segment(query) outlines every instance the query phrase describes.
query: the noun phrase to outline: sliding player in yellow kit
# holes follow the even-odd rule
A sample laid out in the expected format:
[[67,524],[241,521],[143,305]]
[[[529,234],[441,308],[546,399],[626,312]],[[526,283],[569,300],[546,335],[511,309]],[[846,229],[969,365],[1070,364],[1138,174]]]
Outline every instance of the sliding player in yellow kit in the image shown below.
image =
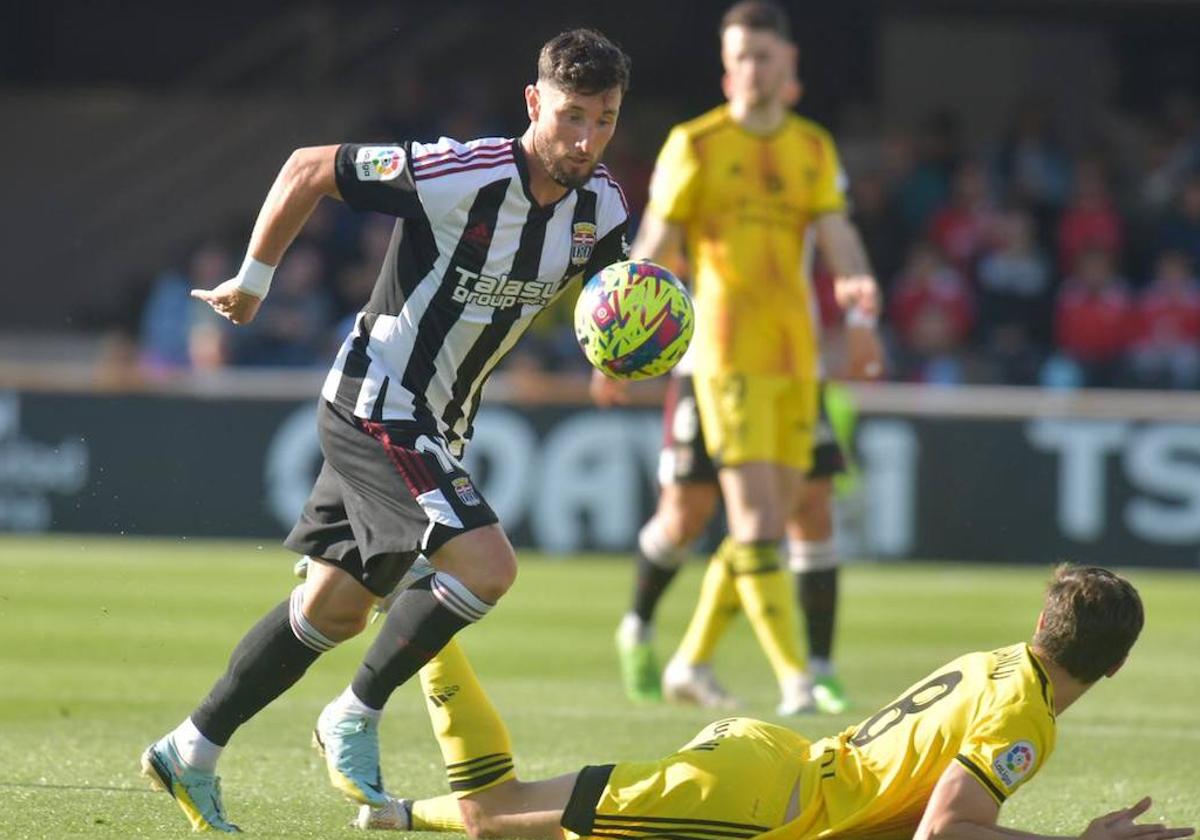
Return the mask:
[[[597,765],[547,781],[519,782],[514,772],[507,731],[454,641],[420,673],[431,717],[448,770],[452,794],[416,802],[391,798],[384,808],[359,810],[359,827],[422,831],[464,831],[473,837],[578,838],[676,838],[686,840],[763,837],[773,840],[829,837],[933,840],[1039,840],[1041,835],[996,826],[1001,804],[1040,771],[1055,747],[1057,717],[1102,678],[1117,673],[1144,625],[1142,603],[1132,584],[1105,569],[1064,565],[1055,570],[1032,641],[959,657],[921,679],[883,709],[841,734],[813,742],[786,728],[746,718],[730,718],[711,724],[677,752],[660,760]],[[1145,799],[1133,806],[1095,819],[1080,836],[1089,840],[1168,840],[1190,836],[1194,829],[1133,823],[1150,805]]]
[[[832,138],[823,128],[788,111],[789,88],[795,88],[796,51],[785,11],[767,0],[743,0],[725,12],[720,31],[727,103],[672,129],[659,155],[650,187],[650,201],[631,250],[632,257],[673,265],[685,255],[696,299],[696,331],[692,342],[693,382],[706,447],[716,466],[730,534],[709,563],[695,618],[663,677],[664,693],[675,699],[720,706],[720,696],[708,663],[730,615],[740,607],[745,613],[773,669],[781,690],[780,715],[813,709],[813,688],[800,649],[797,613],[779,551],[789,517],[802,506],[805,477],[811,465],[818,410],[818,333],[808,275],[812,239],[835,274],[840,304],[866,319],[874,318],[878,293],[857,231],[847,217],[840,164]],[[658,597],[674,575],[669,562],[645,556],[639,562],[639,598],[649,601]],[[671,491],[678,510],[712,508],[709,487],[681,484]],[[660,540],[641,540],[644,556],[650,542],[685,545],[688,515],[662,517]],[[593,395],[602,405],[621,401],[623,385],[599,376],[593,378]],[[635,629],[621,647],[647,646]],[[653,687],[641,686],[631,691],[652,699]],[[803,539],[824,542],[830,534],[808,533]],[[839,710],[845,705],[839,693],[828,700]],[[832,603],[821,605],[832,624]],[[836,692],[836,683],[826,679],[825,691]],[[825,587],[826,601],[835,597],[833,587]]]

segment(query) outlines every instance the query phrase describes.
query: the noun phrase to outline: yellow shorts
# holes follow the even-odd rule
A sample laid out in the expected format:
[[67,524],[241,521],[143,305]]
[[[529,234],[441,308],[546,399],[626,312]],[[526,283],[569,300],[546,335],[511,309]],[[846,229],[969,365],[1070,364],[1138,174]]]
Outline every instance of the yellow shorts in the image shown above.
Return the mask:
[[783,824],[790,797],[797,783],[810,742],[790,729],[747,718],[730,718],[710,724],[678,752],[661,760],[588,767],[581,771],[561,821],[567,839],[588,837],[611,838],[671,837],[677,840],[712,840],[718,831],[722,840],[754,837]]
[[719,466],[733,466],[742,463],[760,461],[784,465],[806,472],[810,468],[819,401],[819,381],[815,378],[806,379],[732,373],[706,374],[696,373],[694,377],[695,392],[707,449]]

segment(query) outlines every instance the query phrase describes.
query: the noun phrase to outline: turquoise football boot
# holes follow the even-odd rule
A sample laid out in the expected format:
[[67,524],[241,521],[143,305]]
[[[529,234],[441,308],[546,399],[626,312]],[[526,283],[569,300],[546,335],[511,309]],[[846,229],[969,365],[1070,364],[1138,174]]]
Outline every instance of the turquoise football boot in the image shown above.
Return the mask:
[[227,833],[240,833],[240,828],[226,818],[222,801],[219,776],[196,770],[184,762],[167,735],[146,749],[141,758],[141,771],[149,780],[152,787],[170,794],[184,813],[195,831],[217,831]]

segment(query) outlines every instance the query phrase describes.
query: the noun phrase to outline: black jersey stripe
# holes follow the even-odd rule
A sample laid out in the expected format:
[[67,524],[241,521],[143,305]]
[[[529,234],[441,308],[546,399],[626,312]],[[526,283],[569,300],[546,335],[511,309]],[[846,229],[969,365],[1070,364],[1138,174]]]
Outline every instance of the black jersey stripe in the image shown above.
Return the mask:
[[[702,835],[686,833],[687,829],[671,829],[649,834],[632,835],[623,833],[616,833],[621,830],[610,828],[606,830],[602,827],[595,827],[589,835],[593,837],[608,838],[612,840],[712,840]],[[744,840],[757,835],[753,833],[738,836]]]
[[955,759],[963,766],[985,786],[997,800],[1001,804],[1006,800],[1007,795],[997,787],[984,771],[980,768],[969,758],[961,754],[957,754]]
[[428,217],[423,214],[419,217],[397,220],[380,272],[365,310],[390,315],[399,315],[406,302],[423,279],[434,269],[438,256],[438,249]]
[[764,832],[724,832],[688,826],[666,826],[642,831],[626,826],[616,826],[603,824],[597,819],[590,836],[600,837],[619,838],[623,840],[673,840],[677,838],[686,838],[690,840],[747,840]]
[[[500,338],[490,357],[487,358],[478,378],[478,383],[469,395],[466,427],[461,433],[455,428],[455,424],[449,424],[448,438],[451,443],[471,439],[474,421],[480,407],[483,384],[501,358],[497,353],[508,333],[507,330]],[[573,234],[579,224],[595,225],[597,221],[597,194],[591,190],[581,188],[576,191],[576,200],[570,229]],[[582,271],[582,267],[573,265],[569,262],[556,290],[560,293],[568,282]],[[540,208],[547,211],[551,208]]]
[[[591,190],[581,188],[576,191],[577,199],[573,215],[571,229],[573,235],[582,223],[595,226],[597,222],[597,193]],[[558,288],[560,290],[575,276],[583,272],[587,264],[577,266],[569,261]]]
[[591,765],[583,767],[578,774],[571,793],[560,820],[560,825],[582,837],[592,835],[597,806],[616,765]]
[[649,823],[683,825],[702,825],[726,828],[740,829],[757,832],[764,832],[770,829],[761,825],[719,820],[692,818],[682,818],[605,814],[597,814],[596,820],[604,819],[617,822],[634,823]]
[[386,403],[386,397],[391,377],[385,376],[382,381],[372,409],[370,419],[374,422],[383,422],[383,410]]
[[[452,431],[464,414],[466,404],[470,396],[483,386],[476,385],[490,360],[521,316],[524,308],[520,302],[510,307],[494,310],[489,324],[485,327],[468,352],[457,373],[450,400],[441,416],[446,428]],[[518,280],[535,280],[538,276],[547,227],[554,214],[553,209],[547,209],[531,204],[521,231],[518,246],[509,274],[510,278]]]
[[1051,718],[1055,717],[1055,712],[1049,697],[1049,679],[1042,665],[1030,648],[1026,644],[1025,651],[1034,669],[1040,685],[1041,695],[1050,712]]
[[336,395],[336,404],[349,407],[352,414],[370,364],[370,359],[366,351],[371,331],[378,316],[373,313],[362,313],[355,336],[341,369]]
[[511,178],[504,178],[486,185],[478,191],[468,213],[465,226],[437,290],[419,323],[412,352],[402,378],[402,385],[414,398],[414,420],[433,427],[435,419],[428,403],[427,391],[436,371],[437,361],[446,338],[461,316],[465,303],[454,300],[453,294],[459,278],[458,268],[478,274],[485,265],[499,215]]
[[[673,833],[657,834],[653,835],[655,840],[705,840],[702,838],[698,838],[689,834],[678,834]],[[629,834],[614,834],[611,832],[603,832],[593,829],[589,836],[593,836],[593,838],[604,838],[607,840],[631,840]]]
[[458,421],[457,428],[449,427],[446,434],[448,443],[459,448],[472,437],[474,421],[478,411],[482,396],[484,384],[500,360],[506,356],[531,324],[530,320],[519,327],[519,332],[509,331],[486,364],[477,385],[470,394],[468,401],[469,409],[466,413],[466,421]]
[[602,830],[613,832],[620,832],[631,840],[669,836],[672,833],[687,833],[693,836],[701,836],[709,838],[733,838],[733,840],[745,840],[763,832],[755,830],[737,830],[708,828],[683,821],[678,824],[668,825],[638,826],[625,823],[608,822],[604,816],[598,814],[594,820],[593,832]]

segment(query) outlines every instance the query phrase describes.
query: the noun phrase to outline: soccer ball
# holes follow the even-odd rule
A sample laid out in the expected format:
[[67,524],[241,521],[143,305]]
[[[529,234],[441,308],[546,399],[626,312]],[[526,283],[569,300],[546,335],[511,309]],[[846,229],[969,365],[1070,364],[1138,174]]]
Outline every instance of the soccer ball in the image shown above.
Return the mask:
[[586,282],[577,301],[574,314],[575,335],[588,362],[612,379],[637,380],[658,376],[668,372],[682,357],[691,339],[694,323],[694,310],[689,292],[670,271],[650,261],[623,261],[606,267]]

